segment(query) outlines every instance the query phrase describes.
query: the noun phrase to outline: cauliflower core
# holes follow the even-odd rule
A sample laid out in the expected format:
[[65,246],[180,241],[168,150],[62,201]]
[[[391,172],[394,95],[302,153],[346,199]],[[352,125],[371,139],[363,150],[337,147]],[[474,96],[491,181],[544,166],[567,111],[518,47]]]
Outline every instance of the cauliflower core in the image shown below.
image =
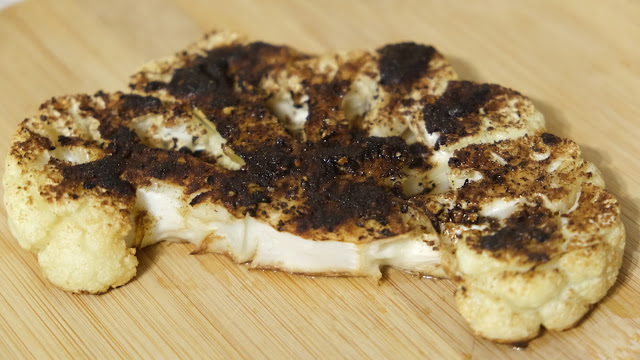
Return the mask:
[[613,286],[621,263],[625,237],[616,200],[607,192],[597,168],[582,159],[577,144],[545,132],[543,117],[526,97],[502,86],[458,81],[453,68],[433,47],[409,43],[387,45],[374,52],[357,51],[311,56],[287,47],[248,41],[235,33],[213,33],[174,56],[147,64],[132,78],[131,93],[82,95],[54,98],[42,105],[38,114],[20,124],[7,158],[4,177],[5,201],[11,231],[24,248],[37,253],[42,270],[55,285],[72,292],[100,293],[128,282],[136,274],[135,250],[161,241],[190,242],[200,252],[226,253],[239,263],[299,273],[380,277],[380,267],[389,266],[414,273],[449,278],[457,284],[456,298],[461,313],[478,335],[506,343],[534,338],[541,326],[558,331],[572,326]]

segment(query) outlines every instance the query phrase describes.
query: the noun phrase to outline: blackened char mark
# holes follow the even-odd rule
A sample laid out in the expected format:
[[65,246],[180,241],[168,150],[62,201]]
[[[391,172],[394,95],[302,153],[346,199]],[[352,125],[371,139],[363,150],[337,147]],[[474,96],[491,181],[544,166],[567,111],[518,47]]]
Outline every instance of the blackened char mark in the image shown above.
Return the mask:
[[380,56],[378,65],[380,73],[380,85],[391,87],[399,86],[405,88],[409,87],[424,75],[427,71],[429,67],[429,63],[435,51],[434,47],[422,45],[410,42],[388,45],[378,50]]
[[129,113],[134,117],[146,114],[152,112],[157,112],[161,108],[162,102],[158,98],[151,96],[143,96],[135,94],[126,94],[122,95],[120,108],[120,112],[125,113]]
[[426,147],[419,145],[407,145],[401,137],[362,137],[352,134],[355,138],[339,141],[327,140],[316,143],[307,144],[300,153],[300,170],[309,178],[308,183],[312,188],[317,182],[318,186],[335,181],[338,177],[347,176],[354,179],[364,179],[370,177],[377,179],[382,183],[384,179],[395,177],[400,178],[404,176],[406,167],[429,169],[431,165],[425,160],[429,153]]
[[[149,81],[145,86],[143,91],[148,92],[157,91],[166,87],[166,84],[160,81]],[[129,84],[130,88],[135,89],[136,85],[134,84]]]
[[551,146],[558,144],[561,140],[559,137],[553,134],[546,132],[542,134],[541,135],[542,140],[546,145]]
[[80,137],[76,137],[74,136],[70,137],[62,135],[59,135],[57,140],[60,145],[63,146],[67,146],[82,145],[88,143],[88,141]]
[[[206,108],[232,106],[238,102],[238,98],[248,95],[255,95],[255,89],[264,75],[275,67],[284,66],[294,55],[290,48],[272,45],[260,42],[245,45],[233,45],[216,48],[209,51],[206,56],[198,56],[187,66],[175,70],[171,81],[168,86],[169,93],[184,100],[194,100],[198,106]],[[237,84],[241,88],[241,92],[235,92],[233,87]],[[295,54],[299,58],[304,56]]]
[[194,101],[196,106],[205,109],[212,107],[222,107],[235,105],[238,101],[233,89],[234,82],[232,77],[228,73],[229,63],[229,58],[237,51],[238,47],[223,47],[212,50],[208,53],[206,57],[197,57],[190,66],[175,70],[171,81],[168,85],[168,89],[170,93],[180,99]]
[[469,116],[475,113],[491,98],[492,86],[487,84],[477,84],[467,81],[450,81],[445,92],[435,103],[426,105],[423,111],[426,129],[429,133],[438,132],[445,135],[456,135],[461,137],[467,135],[467,128],[477,126],[477,120]]
[[296,59],[301,59],[309,57],[303,54],[299,54],[289,47],[274,45],[262,42],[254,42],[239,48],[229,59],[229,69],[231,73],[235,75],[237,82],[243,91],[252,90],[257,87],[265,74],[275,68],[284,66],[289,61]]
[[394,205],[393,199],[387,190],[377,184],[372,179],[368,179],[363,182],[354,182],[347,180],[335,181],[312,191],[307,191],[308,195],[307,201],[308,215],[299,219],[297,230],[302,233],[311,228],[313,229],[324,228],[330,231],[347,220],[375,220],[383,225],[387,224],[387,219]]
[[290,143],[282,139],[277,139],[275,145],[266,145],[260,148],[258,152],[246,151],[242,148],[237,148],[236,153],[244,160],[246,164],[245,168],[246,176],[251,177],[250,181],[260,184],[262,186],[270,186],[273,181],[288,176],[295,167],[295,161],[296,157],[293,153],[293,148]]
[[550,217],[549,211],[545,209],[526,209],[511,216],[507,221],[505,226],[492,235],[483,236],[479,241],[477,245],[479,249],[496,253],[502,251],[512,252],[525,255],[529,261],[540,263],[549,261],[549,256],[544,250],[542,245],[549,241],[552,237],[557,228],[557,226]]
[[73,189],[77,186],[81,185],[86,189],[91,189],[98,186],[116,195],[125,197],[134,195],[135,190],[134,186],[130,183],[120,178],[122,174],[127,168],[129,164],[128,158],[131,156],[131,150],[136,138],[136,134],[123,127],[119,127],[114,133],[114,141],[109,147],[112,153],[98,160],[86,163],[63,167],[62,172],[64,179],[58,187],[60,190],[69,189]]

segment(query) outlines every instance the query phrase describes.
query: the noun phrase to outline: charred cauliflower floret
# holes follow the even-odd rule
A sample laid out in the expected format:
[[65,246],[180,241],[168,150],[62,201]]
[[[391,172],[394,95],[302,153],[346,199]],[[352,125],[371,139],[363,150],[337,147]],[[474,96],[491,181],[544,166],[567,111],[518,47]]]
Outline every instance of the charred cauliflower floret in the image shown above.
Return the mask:
[[[23,247],[38,254],[38,260],[45,275],[56,285],[68,291],[98,293],[126,283],[135,275],[138,262],[131,244],[133,229],[130,207],[134,198],[128,196],[106,196],[102,188],[70,184],[64,170],[73,165],[81,167],[104,156],[105,150],[97,129],[96,119],[78,119],[78,102],[66,98],[44,104],[40,116],[26,120],[21,124],[7,158],[3,183],[5,190],[5,202],[11,231]],[[96,139],[91,143],[84,143],[81,139],[92,139]],[[66,112],[60,113],[57,109],[64,108]]]
[[443,252],[443,262],[448,274],[458,286],[456,297],[460,312],[479,335],[503,342],[519,341],[537,336],[540,324],[551,330],[562,330],[572,327],[588,310],[591,306],[602,298],[615,281],[621,262],[624,246],[624,229],[620,219],[617,201],[602,187],[604,183],[596,168],[579,157],[579,149],[573,142],[545,133],[537,137],[473,146],[456,151],[450,162],[452,184],[461,184],[451,195],[456,205],[444,211],[449,218],[443,225],[444,241],[450,248]]
[[589,310],[591,306],[602,298],[615,281],[621,262],[624,245],[624,229],[618,217],[616,202],[606,191],[586,183],[582,188],[575,210],[568,209],[555,216],[543,206],[525,207],[504,220],[504,226],[498,230],[482,229],[467,231],[452,226],[447,232],[454,238],[451,255],[449,272],[459,287],[455,295],[459,310],[475,331],[482,336],[502,342],[522,341],[536,336],[541,325],[550,330],[563,330],[572,327]]
[[531,339],[541,326],[558,331],[573,326],[593,304],[601,299],[616,279],[624,246],[624,233],[617,202],[606,190],[598,169],[581,158],[577,144],[545,132],[543,117],[525,96],[501,86],[460,81],[446,58],[430,46],[407,42],[384,46],[374,51],[352,51],[312,56],[288,47],[255,42],[233,33],[215,32],[173,56],[146,64],[131,80],[131,93],[101,93],[55,98],[43,104],[38,115],[21,123],[8,153],[3,181],[10,229],[23,248],[35,252],[46,276],[56,285],[68,291],[99,293],[128,282],[136,273],[135,250],[162,241],[190,242],[196,252],[224,253],[249,266],[310,274],[381,277],[380,267],[391,266],[407,272],[449,278],[457,284],[456,298],[461,313],[477,334],[496,341],[511,342]]

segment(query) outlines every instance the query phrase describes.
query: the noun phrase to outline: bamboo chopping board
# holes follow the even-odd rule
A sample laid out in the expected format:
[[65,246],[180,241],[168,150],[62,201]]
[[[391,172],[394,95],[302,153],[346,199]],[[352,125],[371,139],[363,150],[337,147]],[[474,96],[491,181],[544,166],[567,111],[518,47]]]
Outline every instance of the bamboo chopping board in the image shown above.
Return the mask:
[[638,252],[640,212],[640,142],[640,1],[487,1],[482,3],[423,1],[263,1],[253,0],[209,2],[204,0],[88,1],[61,0],[48,2],[31,0],[0,11],[0,156],[3,160],[18,121],[35,113],[39,104],[53,95],[123,89],[129,75],[147,60],[170,54],[200,37],[203,32],[215,28],[229,28],[269,42],[284,43],[312,52],[352,48],[372,49],[389,42],[407,40],[433,44],[452,61],[462,78],[511,86],[530,97],[546,116],[549,130],[580,143],[585,157],[603,170],[608,189],[620,200],[628,238],[620,278],[607,297],[574,329],[560,333],[546,332],[522,351],[474,337],[455,308],[452,284],[445,280],[424,279],[389,269],[381,282],[358,278],[314,278],[275,272],[250,270],[217,255],[189,256],[191,246],[161,244],[139,252],[138,276],[128,285],[100,296],[69,295],[51,286],[41,274],[35,256],[19,248],[8,229],[4,207],[0,219],[0,358],[444,358],[448,359],[521,358],[640,358],[640,256]]

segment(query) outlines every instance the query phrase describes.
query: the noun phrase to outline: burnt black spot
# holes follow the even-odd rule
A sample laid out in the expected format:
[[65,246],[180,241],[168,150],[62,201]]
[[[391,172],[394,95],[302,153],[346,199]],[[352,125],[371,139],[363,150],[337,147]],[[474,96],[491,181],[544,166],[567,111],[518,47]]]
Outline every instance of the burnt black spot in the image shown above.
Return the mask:
[[151,96],[143,96],[135,94],[127,94],[122,96],[122,103],[120,109],[123,112],[130,112],[133,116],[137,116],[151,112],[156,112],[161,108],[162,102],[158,98]]
[[247,204],[241,204],[244,205],[251,205],[261,203],[271,203],[272,199],[268,194],[266,191],[256,191],[252,193],[251,193],[247,199]]
[[549,237],[551,235],[539,229],[520,226],[516,227],[505,227],[494,234],[483,237],[480,241],[480,247],[487,250],[494,251],[501,249],[508,248],[522,249],[523,243],[525,241],[533,240],[539,243],[546,241]]
[[269,44],[262,42],[254,42],[247,45],[237,48],[230,58],[230,66],[231,70],[235,75],[238,83],[244,90],[248,87],[256,87],[264,75],[270,70],[281,65],[294,56],[301,58],[306,56],[298,54],[294,55],[294,51],[288,47]]
[[165,83],[158,81],[150,81],[152,82],[148,82],[145,86],[144,89],[146,92],[157,91],[165,87],[166,85]]
[[478,243],[478,247],[483,250],[494,252],[511,250],[526,255],[529,261],[542,262],[549,261],[549,257],[544,251],[540,251],[537,246],[550,240],[557,227],[557,225],[551,220],[551,216],[548,210],[539,210],[527,208],[507,218],[506,225],[492,235],[483,236]]
[[58,143],[62,146],[68,146],[73,144],[78,141],[75,141],[74,139],[78,140],[77,139],[77,138],[61,135],[59,135],[57,141],[58,139]]
[[211,194],[212,193],[206,192],[199,194],[192,199],[190,203],[190,206],[193,206],[203,201],[208,198]]
[[[129,142],[125,140],[120,144],[116,145],[116,149],[114,153],[103,158],[92,162],[70,166],[62,169],[64,179],[60,186],[63,188],[67,187],[69,183],[74,184],[81,184],[88,189],[99,186],[106,190],[109,190],[116,195],[127,196],[133,195],[135,191],[133,186],[128,182],[120,178],[127,165],[126,157],[128,157],[130,150]],[[121,138],[130,138],[130,136],[123,134]],[[127,130],[121,130],[124,134]]]
[[240,149],[236,150],[237,154],[242,157],[246,164],[246,167],[253,181],[258,182],[264,186],[267,186],[271,180],[280,178],[289,174],[291,170],[295,168],[294,164],[296,157],[292,154],[293,150],[287,143],[282,143],[278,145],[264,146],[259,152],[251,152]]
[[195,100],[199,102],[208,101],[213,102],[217,106],[230,106],[236,103],[236,98],[233,93],[233,79],[227,74],[228,68],[228,58],[233,52],[235,48],[227,47],[212,50],[207,57],[198,58],[191,66],[175,70],[172,79],[167,88],[172,95],[185,100]]
[[201,106],[206,105],[218,107],[232,106],[237,104],[239,96],[234,93],[234,84],[238,84],[244,90],[254,90],[266,72],[274,67],[283,65],[289,58],[292,51],[286,47],[272,45],[260,42],[255,42],[247,45],[235,45],[216,48],[208,52],[206,56],[200,56],[191,62],[189,66],[175,70],[172,80],[168,85],[169,92],[178,98],[195,100]]
[[503,174],[499,173],[494,173],[491,177],[491,181],[495,184],[500,184],[504,183],[504,179]]
[[387,86],[401,86],[406,87],[410,86],[427,72],[431,58],[435,52],[434,48],[430,46],[421,45],[411,42],[405,42],[386,46],[378,50],[380,57],[378,65],[380,73],[380,84]]
[[302,232],[310,228],[316,228],[323,227],[330,231],[347,219],[358,219],[365,220],[372,219],[382,223],[389,214],[393,205],[388,191],[376,184],[372,179],[359,183],[344,181],[334,182],[331,186],[323,188],[308,198],[309,214],[299,222],[298,230]]
[[475,113],[491,98],[492,86],[487,84],[476,84],[466,81],[450,81],[445,92],[435,103],[426,105],[424,109],[424,118],[427,131],[431,133],[436,132],[461,136],[465,136],[469,127],[477,126],[478,120],[466,117]]
[[543,141],[546,145],[552,146],[558,144],[561,140],[559,137],[553,134],[546,132],[540,135]]

